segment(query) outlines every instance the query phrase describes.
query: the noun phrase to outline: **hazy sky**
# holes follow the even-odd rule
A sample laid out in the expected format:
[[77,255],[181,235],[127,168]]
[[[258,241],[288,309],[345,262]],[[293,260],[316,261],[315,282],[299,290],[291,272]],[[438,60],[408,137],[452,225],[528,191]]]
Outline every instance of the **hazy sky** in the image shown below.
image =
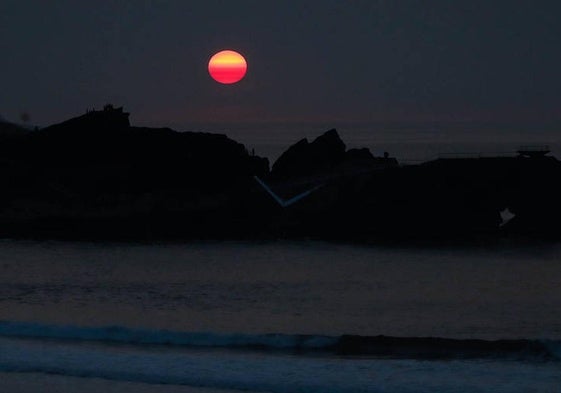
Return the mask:
[[[110,102],[130,110],[133,124],[170,125],[194,122],[345,121],[409,122],[422,121],[526,122],[561,126],[561,1],[499,1],[487,0],[405,1],[399,0],[341,1],[322,0],[308,1],[187,1],[93,1],[85,0],[51,1],[1,0],[0,5],[0,86],[0,115],[15,121],[24,110],[31,115],[31,122],[42,125],[57,122]],[[224,86],[213,81],[206,72],[209,56],[222,49],[235,49],[244,54],[248,62],[248,76],[236,85]]]

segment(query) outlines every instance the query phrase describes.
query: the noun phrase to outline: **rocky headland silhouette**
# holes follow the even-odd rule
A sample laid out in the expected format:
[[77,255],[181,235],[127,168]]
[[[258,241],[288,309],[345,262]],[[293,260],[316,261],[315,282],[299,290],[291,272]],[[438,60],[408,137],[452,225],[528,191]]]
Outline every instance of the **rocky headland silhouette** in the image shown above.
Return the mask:
[[561,163],[553,156],[525,152],[513,157],[439,159],[416,165],[402,166],[387,153],[382,157],[374,157],[368,149],[348,149],[333,128],[309,143],[305,138],[291,146],[270,166],[268,159],[252,155],[245,147],[225,135],[195,132],[179,132],[166,128],[132,127],[124,110],[107,105],[103,110],[92,110],[83,115],[33,132],[3,121],[0,125],[0,174],[4,188],[0,196],[0,237],[16,238],[155,241],[201,239],[309,238],[357,241],[394,241],[406,244],[419,241],[442,242],[517,237],[560,240]]
[[0,138],[4,138],[8,137],[17,136],[30,132],[30,130],[22,126],[7,121],[0,117]]

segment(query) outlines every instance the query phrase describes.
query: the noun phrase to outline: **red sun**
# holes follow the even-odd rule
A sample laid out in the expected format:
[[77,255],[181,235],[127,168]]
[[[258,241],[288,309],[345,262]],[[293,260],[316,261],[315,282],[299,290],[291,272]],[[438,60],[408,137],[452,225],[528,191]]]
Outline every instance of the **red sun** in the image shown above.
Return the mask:
[[219,83],[230,84],[238,82],[245,76],[247,69],[247,63],[244,57],[237,52],[230,50],[223,50],[212,56],[208,64],[208,70],[212,78]]

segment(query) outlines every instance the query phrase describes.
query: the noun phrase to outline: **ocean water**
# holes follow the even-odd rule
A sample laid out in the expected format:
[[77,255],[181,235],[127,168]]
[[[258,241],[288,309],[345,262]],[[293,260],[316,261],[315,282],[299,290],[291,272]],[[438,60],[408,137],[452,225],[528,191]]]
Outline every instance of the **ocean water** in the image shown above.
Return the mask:
[[49,385],[49,391],[198,392],[234,391],[271,392],[559,392],[561,376],[561,244],[523,246],[512,244],[464,248],[399,248],[308,242],[299,242],[159,244],[150,245],[18,241],[0,241],[0,391],[37,391]]
[[290,123],[268,123],[264,124],[187,124],[177,125],[177,129],[214,132],[227,134],[231,138],[245,145],[249,151],[255,150],[255,154],[269,158],[271,164],[290,146],[305,137],[310,141],[331,128],[336,128],[340,136],[348,148],[369,148],[374,155],[381,156],[386,152],[403,164],[416,164],[442,157],[512,156],[520,146],[530,145],[535,146],[548,145],[554,157],[561,158],[561,144],[559,140],[560,129],[554,125],[514,124],[491,124],[467,122],[411,123],[394,123],[388,124],[368,122]]

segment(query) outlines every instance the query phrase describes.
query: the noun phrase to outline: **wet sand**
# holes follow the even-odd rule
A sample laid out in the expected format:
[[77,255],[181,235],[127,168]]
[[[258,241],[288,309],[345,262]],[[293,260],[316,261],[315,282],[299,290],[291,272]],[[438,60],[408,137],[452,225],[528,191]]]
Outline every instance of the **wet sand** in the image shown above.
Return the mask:
[[35,373],[0,373],[1,391],[7,393],[35,393],[39,392],[60,393],[125,393],[129,392],[142,393],[232,393],[237,391],[192,387],[186,386],[151,384],[107,380],[96,378],[87,378],[73,377],[58,375]]

